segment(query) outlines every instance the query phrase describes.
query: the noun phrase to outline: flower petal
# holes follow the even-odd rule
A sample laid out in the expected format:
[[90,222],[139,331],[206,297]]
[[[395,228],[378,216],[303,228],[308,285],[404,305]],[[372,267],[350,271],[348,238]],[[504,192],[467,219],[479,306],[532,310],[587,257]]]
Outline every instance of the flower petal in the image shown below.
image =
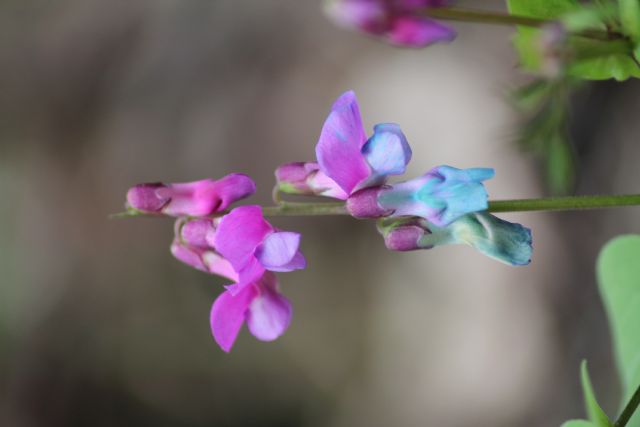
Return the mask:
[[256,190],[255,184],[251,178],[244,174],[232,173],[215,182],[217,195],[220,200],[220,204],[217,211],[221,211],[225,209],[231,204],[254,194]]
[[456,33],[454,29],[449,26],[427,18],[409,15],[397,16],[391,21],[391,25],[387,35],[388,40],[397,45],[408,47],[424,47],[437,42],[449,42],[455,39]]
[[247,287],[240,293],[234,296],[228,291],[223,292],[214,302],[210,314],[210,322],[211,330],[215,340],[222,349],[226,352],[230,351],[245,320],[248,307],[257,295],[257,290],[255,286]]
[[246,318],[248,328],[253,335],[260,340],[265,341],[270,341],[274,340],[283,334],[289,326],[292,314],[292,308],[288,299],[278,292],[275,275],[270,274],[265,276],[264,280],[259,285],[260,293],[250,303]]
[[265,269],[273,271],[291,271],[287,269],[281,269],[290,263],[298,252],[301,236],[299,233],[291,232],[275,232],[268,235],[256,250],[256,256]]
[[248,206],[242,206],[234,209],[220,220],[214,239],[214,243],[216,250],[232,264],[235,269],[239,272],[253,261],[255,249],[261,244],[265,237],[274,230],[269,223],[264,220],[260,206],[250,205]]
[[379,124],[374,127],[374,134],[366,143],[362,148],[362,152],[367,162],[373,171],[373,179],[369,178],[366,185],[367,187],[384,183],[388,175],[400,175],[404,174],[407,165],[411,159],[412,152],[405,136],[397,124],[387,123],[385,124]]
[[202,259],[204,264],[209,272],[226,278],[235,282],[239,281],[239,276],[228,261],[218,254],[212,250],[207,250],[202,255]]
[[330,113],[323,126],[319,140],[316,146],[316,154],[321,170],[347,193],[351,193],[358,183],[369,177],[371,172],[361,152],[362,147],[366,141],[366,137],[362,124],[357,100],[353,91],[349,91],[340,96],[334,104]]
[[171,245],[170,249],[173,256],[180,261],[198,270],[208,272],[208,269],[202,258],[204,251],[202,248],[191,247],[186,245],[176,238]]
[[336,198],[345,200],[348,196],[338,184],[321,171],[318,162],[294,162],[279,166],[275,173],[279,192],[294,194],[316,195]]

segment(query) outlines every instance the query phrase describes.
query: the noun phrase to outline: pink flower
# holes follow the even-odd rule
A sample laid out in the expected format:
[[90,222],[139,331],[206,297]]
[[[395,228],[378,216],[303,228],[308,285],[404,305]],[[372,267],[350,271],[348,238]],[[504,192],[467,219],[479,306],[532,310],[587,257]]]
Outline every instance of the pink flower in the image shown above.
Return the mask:
[[229,290],[222,293],[213,304],[210,315],[210,323],[213,336],[220,347],[226,352],[230,351],[242,326],[246,322],[249,330],[256,338],[262,341],[272,341],[282,335],[288,327],[292,316],[292,310],[290,302],[279,292],[277,280],[275,274],[267,271],[256,281],[244,287],[235,295]]
[[[216,250],[213,245],[219,230],[218,225],[223,219],[204,219],[192,220],[180,219],[176,222],[176,234],[171,250],[174,256],[181,261],[199,270],[224,277],[235,282],[214,301],[211,311],[210,322],[213,338],[224,351],[229,352],[233,345],[242,326],[246,322],[250,332],[258,339],[264,341],[273,341],[285,332],[290,322],[292,311],[290,303],[279,291],[277,279],[274,273],[263,270],[259,277],[253,278],[239,287],[240,275],[233,265]],[[277,264],[283,257],[272,252],[278,252],[278,248],[268,247],[274,245],[274,240],[264,245],[260,245],[261,258],[264,258],[264,252],[271,252],[271,261]],[[305,260],[295,247],[298,263],[302,258],[302,268]],[[288,269],[281,265],[274,268]],[[274,231],[271,235],[279,233]]]
[[326,9],[329,16],[340,25],[368,33],[375,36],[380,36],[394,44],[407,47],[424,47],[434,43],[452,41],[457,33],[450,27],[423,16],[421,12],[429,8],[444,7],[450,2],[446,0],[330,0]]
[[175,217],[186,216],[205,216],[225,210],[232,203],[252,195],[255,191],[255,184],[249,177],[243,174],[230,174],[217,181],[209,179],[184,183],[175,183],[171,184],[155,183],[138,184],[130,189],[127,194],[127,203],[129,207],[145,213],[157,213]]
[[299,249],[300,233],[281,231],[277,230],[263,218],[261,206],[250,205],[236,208],[221,219],[214,237],[214,245],[216,249],[233,267],[238,275],[237,283],[228,287],[229,291],[234,295],[239,293],[245,287],[261,278],[266,271],[288,272],[306,267],[306,261]]

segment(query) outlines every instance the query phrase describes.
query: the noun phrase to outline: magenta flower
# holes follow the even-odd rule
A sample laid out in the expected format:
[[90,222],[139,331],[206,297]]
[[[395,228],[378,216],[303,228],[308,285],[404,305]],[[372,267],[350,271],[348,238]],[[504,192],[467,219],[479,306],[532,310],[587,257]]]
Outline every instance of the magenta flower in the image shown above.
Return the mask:
[[127,194],[127,203],[130,208],[146,213],[157,213],[175,217],[184,216],[205,216],[222,211],[234,202],[252,195],[255,191],[255,184],[249,177],[243,174],[230,174],[217,181],[209,179],[184,183],[175,183],[171,184],[155,183],[138,184],[130,189]]
[[214,248],[231,264],[238,275],[237,282],[227,288],[232,295],[239,294],[246,286],[259,280],[266,271],[286,272],[306,268],[306,261],[299,249],[300,233],[281,231],[277,230],[264,219],[261,207],[252,205],[235,208],[221,219],[214,237]]
[[408,143],[399,126],[395,124],[379,124],[374,127],[374,133],[368,140],[364,130],[357,100],[354,91],[348,91],[340,96],[335,102],[324,124],[315,150],[318,162],[300,163],[292,163],[280,166],[276,171],[278,189],[283,192],[299,194],[311,194],[327,196],[345,200],[352,194],[361,189],[383,184],[389,176],[403,174],[412,154]]
[[[171,250],[174,256],[181,261],[199,270],[224,277],[235,282],[215,300],[211,310],[210,319],[211,330],[215,340],[224,351],[229,352],[235,341],[242,325],[246,322],[250,332],[258,339],[264,341],[274,340],[285,332],[290,322],[292,311],[290,303],[279,291],[276,275],[264,269],[261,275],[243,286],[237,287],[241,277],[232,264],[221,255],[213,246],[221,219],[197,219],[193,220],[179,219],[176,223],[176,234]],[[267,252],[278,252],[273,247],[264,249],[268,246],[274,246],[274,237],[270,237],[271,242],[261,246],[262,253]],[[302,256],[296,249],[296,255],[298,262]],[[304,257],[301,264],[304,266]],[[279,233],[274,231],[271,235]]]
[[244,287],[235,294],[228,290],[222,293],[213,304],[210,315],[210,323],[213,336],[220,347],[226,352],[230,351],[242,326],[246,322],[249,330],[256,338],[262,341],[272,341],[282,335],[288,327],[292,316],[292,310],[290,302],[279,292],[277,279],[274,273],[267,271],[256,281],[251,283]]
[[380,36],[394,44],[407,47],[423,47],[440,42],[450,42],[455,38],[456,32],[450,27],[424,16],[420,13],[428,9],[446,6],[450,2],[446,0],[329,0],[326,10],[329,16],[337,23],[348,28],[359,30],[375,36]]

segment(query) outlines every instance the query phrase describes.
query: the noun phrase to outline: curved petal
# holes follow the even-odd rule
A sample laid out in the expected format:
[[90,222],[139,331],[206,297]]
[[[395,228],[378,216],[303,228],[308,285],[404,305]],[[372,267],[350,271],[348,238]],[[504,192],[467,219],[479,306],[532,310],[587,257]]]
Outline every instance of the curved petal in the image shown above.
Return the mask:
[[170,249],[173,256],[180,261],[198,270],[208,272],[208,268],[203,261],[202,256],[204,252],[201,248],[196,248],[183,244],[179,239],[175,239],[171,245]]
[[294,162],[281,165],[277,168],[275,173],[278,187],[278,191],[291,194],[301,194],[331,197],[344,200],[349,197],[339,185],[320,170],[320,165],[316,162]]
[[275,276],[266,276],[259,286],[260,293],[251,301],[247,312],[246,319],[249,330],[257,339],[264,341],[270,341],[274,340],[283,334],[289,326],[292,314],[292,308],[288,299],[278,292]]
[[220,220],[214,239],[214,243],[216,250],[232,264],[235,269],[239,272],[249,264],[253,259],[256,248],[261,244],[265,237],[273,231],[272,227],[263,217],[261,207],[259,206],[249,205],[251,206],[242,206],[234,209]]
[[291,232],[275,232],[268,235],[260,246],[256,250],[256,256],[265,269],[276,271],[291,271],[287,269],[283,270],[282,268],[290,263],[298,252],[301,236],[299,233]]
[[228,261],[218,254],[212,250],[209,250],[204,252],[202,256],[202,260],[207,269],[210,273],[218,275],[226,278],[235,282],[239,281],[239,276]]
[[374,133],[365,144],[362,149],[362,153],[373,172],[373,176],[367,179],[366,186],[378,185],[384,183],[388,175],[400,175],[404,174],[407,165],[411,159],[412,153],[411,149],[399,125],[390,123],[384,124],[379,124],[374,126]]
[[218,212],[226,209],[231,204],[237,201],[253,195],[256,190],[255,182],[248,176],[244,174],[232,173],[215,182],[215,190],[220,201],[218,208]]
[[361,152],[362,147],[366,141],[365,133],[363,128],[357,100],[353,91],[349,91],[340,96],[334,104],[330,113],[323,126],[319,140],[316,146],[316,154],[321,170],[347,193],[351,193],[358,183],[370,176],[370,170]]
[[410,47],[424,47],[434,43],[443,42],[449,42],[455,39],[456,33],[454,29],[449,26],[427,18],[409,15],[397,16],[392,21],[387,36],[390,42],[401,46]]
[[245,320],[248,307],[251,303],[258,293],[256,287],[252,286],[244,288],[244,291],[235,296],[231,295],[228,291],[223,292],[214,302],[210,314],[210,324],[212,333],[215,340],[222,349],[226,352],[230,351]]
[[186,243],[192,246],[195,246],[203,248],[209,248],[210,246],[207,237],[215,233],[215,229],[213,225],[213,221],[211,219],[201,218],[203,219],[184,220],[180,228],[180,238]]

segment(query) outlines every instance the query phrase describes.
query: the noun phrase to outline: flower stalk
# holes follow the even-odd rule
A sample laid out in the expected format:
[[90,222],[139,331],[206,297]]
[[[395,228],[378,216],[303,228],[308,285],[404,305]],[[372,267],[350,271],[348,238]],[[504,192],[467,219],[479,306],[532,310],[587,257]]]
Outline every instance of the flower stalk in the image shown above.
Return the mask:
[[[424,16],[440,20],[445,20],[463,22],[469,22],[485,24],[508,25],[514,25],[538,28],[554,21],[552,20],[543,19],[510,14],[501,12],[449,7],[441,7],[439,8],[428,8],[421,11]],[[587,30],[579,33],[576,35],[598,40],[612,40],[624,38],[623,34],[607,31]]]

